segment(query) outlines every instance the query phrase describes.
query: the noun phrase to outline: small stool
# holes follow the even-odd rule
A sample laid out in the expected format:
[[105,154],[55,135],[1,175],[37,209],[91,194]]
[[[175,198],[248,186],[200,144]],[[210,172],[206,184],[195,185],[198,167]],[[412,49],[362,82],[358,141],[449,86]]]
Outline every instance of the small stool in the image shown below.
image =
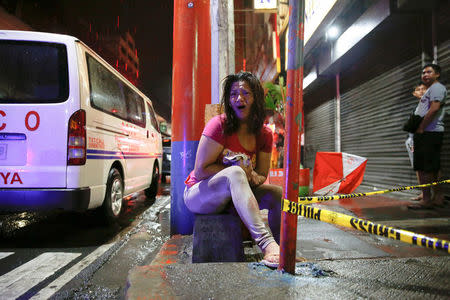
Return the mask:
[[242,233],[241,222],[240,218],[235,214],[223,213],[225,214],[196,215],[195,219],[193,235],[193,248],[192,263],[221,262],[241,262],[245,261]]

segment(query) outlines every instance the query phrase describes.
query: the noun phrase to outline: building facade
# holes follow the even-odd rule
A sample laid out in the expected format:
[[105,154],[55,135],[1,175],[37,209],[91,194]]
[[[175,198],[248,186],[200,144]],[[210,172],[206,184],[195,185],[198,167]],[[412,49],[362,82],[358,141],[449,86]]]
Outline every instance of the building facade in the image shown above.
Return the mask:
[[[441,78],[449,90],[448,73],[450,69],[450,7],[448,1],[422,1],[406,0],[348,1],[342,0],[335,2],[326,16],[305,46],[305,64],[304,97],[305,119],[305,166],[313,169],[316,151],[333,151],[350,153],[368,158],[367,166],[362,187],[371,190],[413,185],[417,184],[416,175],[411,166],[405,146],[407,135],[401,127],[418,103],[412,95],[413,87],[420,82],[421,69],[424,64],[434,62],[442,67]],[[441,164],[442,178],[450,178],[450,102],[448,98],[445,105],[446,110],[444,143],[441,155]],[[335,37],[329,37],[329,30],[334,25],[339,32]],[[446,195],[450,196],[450,186],[444,185]]]

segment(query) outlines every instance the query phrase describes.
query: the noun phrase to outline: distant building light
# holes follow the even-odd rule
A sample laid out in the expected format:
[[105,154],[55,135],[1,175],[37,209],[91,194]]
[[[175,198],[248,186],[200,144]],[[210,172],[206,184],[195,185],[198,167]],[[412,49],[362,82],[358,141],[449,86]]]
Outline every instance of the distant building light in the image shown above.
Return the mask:
[[305,45],[322,22],[332,8],[336,4],[337,0],[326,0],[314,1],[305,1],[305,20],[304,37],[304,41]]

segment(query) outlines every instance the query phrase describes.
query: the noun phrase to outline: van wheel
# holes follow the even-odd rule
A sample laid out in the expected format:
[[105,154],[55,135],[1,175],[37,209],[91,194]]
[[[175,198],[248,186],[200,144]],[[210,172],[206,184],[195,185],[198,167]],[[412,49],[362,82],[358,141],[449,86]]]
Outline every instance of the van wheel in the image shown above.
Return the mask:
[[149,188],[145,190],[145,194],[147,198],[155,198],[157,194],[158,190],[159,180],[160,175],[159,172],[159,168],[157,164],[155,164],[153,169],[152,178],[151,184]]
[[103,204],[103,211],[107,221],[110,223],[116,222],[122,210],[123,198],[123,183],[121,175],[117,169],[114,168],[110,170],[107,182],[105,198]]

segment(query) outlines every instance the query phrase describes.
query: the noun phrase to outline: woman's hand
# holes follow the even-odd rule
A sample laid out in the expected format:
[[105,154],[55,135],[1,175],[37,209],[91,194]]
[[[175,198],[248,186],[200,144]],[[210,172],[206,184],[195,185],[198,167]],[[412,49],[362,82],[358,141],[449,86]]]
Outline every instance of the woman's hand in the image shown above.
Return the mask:
[[264,183],[265,179],[265,177],[260,175],[252,168],[251,164],[247,164],[241,160],[240,160],[238,165],[245,171],[250,187],[255,187],[260,185]]
[[259,152],[257,156],[256,167],[252,172],[252,173],[249,179],[250,186],[253,187],[258,186],[264,183],[266,180],[269,169],[270,163],[271,153],[261,152]]
[[252,170],[252,171],[249,178],[249,183],[251,187],[255,187],[261,185],[265,182],[266,178],[265,176],[259,175],[256,171]]
[[253,169],[251,163],[247,163],[249,162],[242,159],[240,159],[233,164],[241,167],[245,172],[250,183],[251,177],[251,173],[252,175]]

